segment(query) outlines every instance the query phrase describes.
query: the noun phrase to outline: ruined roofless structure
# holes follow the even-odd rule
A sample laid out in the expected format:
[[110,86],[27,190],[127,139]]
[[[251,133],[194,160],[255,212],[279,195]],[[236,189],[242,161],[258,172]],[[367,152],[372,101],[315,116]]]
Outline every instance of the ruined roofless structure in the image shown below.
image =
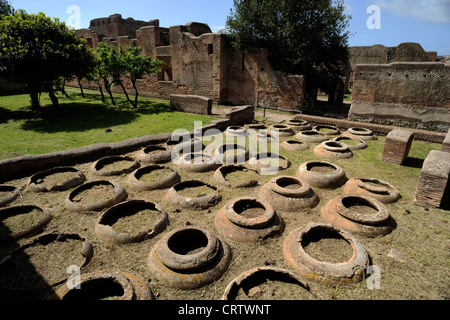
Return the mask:
[[[232,47],[227,36],[220,33],[213,33],[207,24],[194,22],[165,28],[159,26],[159,20],[153,20],[148,22],[138,21],[130,18],[124,19],[118,13],[109,17],[92,20],[89,28],[76,31],[77,36],[84,38],[92,48],[97,48],[102,41],[116,47],[142,46],[144,55],[164,61],[163,71],[156,75],[152,75],[139,80],[137,86],[143,96],[169,100],[171,94],[199,95],[209,98],[216,104],[266,106],[301,111],[305,102],[305,78],[301,75],[293,75],[276,71],[271,66],[267,57],[267,51],[262,49],[256,49],[251,52],[237,50]],[[126,88],[132,91],[131,83],[125,82]],[[93,89],[97,89],[96,84],[84,84]],[[121,88],[117,87],[113,90],[121,93]]]

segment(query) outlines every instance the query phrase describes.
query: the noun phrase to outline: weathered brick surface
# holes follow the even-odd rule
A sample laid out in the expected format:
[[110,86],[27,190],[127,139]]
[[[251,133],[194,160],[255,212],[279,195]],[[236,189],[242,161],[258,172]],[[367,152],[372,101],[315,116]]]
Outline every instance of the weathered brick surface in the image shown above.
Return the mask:
[[212,99],[200,96],[188,95],[170,95],[170,101],[172,110],[176,111],[196,114],[205,115],[211,115],[212,111]]
[[442,144],[441,151],[445,152],[449,152],[450,154],[450,128],[449,131],[448,131],[444,140]]
[[449,196],[450,186],[449,188],[450,165],[450,153],[434,150],[429,153],[429,154],[425,160],[423,166],[416,190],[414,201],[414,204],[425,207],[433,207],[438,208],[443,206],[445,201]]
[[[206,24],[193,22],[185,25],[172,26],[168,28],[161,28],[158,21],[141,27],[136,30],[110,38],[101,35],[94,30],[85,29],[77,30],[77,35],[87,40],[90,46],[96,48],[102,41],[116,47],[120,45],[124,47],[139,45],[143,47],[143,54],[166,62],[161,73],[147,77],[138,82],[138,89],[143,96],[165,99],[169,99],[171,94],[195,95],[209,97],[217,104],[268,106],[301,111],[305,103],[305,80],[303,76],[284,73],[273,70],[268,61],[266,50],[255,50],[251,52],[236,50],[232,47],[227,35],[212,32]],[[125,86],[129,92],[133,92],[130,81],[124,81]],[[98,89],[95,83],[85,85],[91,89]],[[122,92],[121,87],[113,86],[113,92]],[[110,34],[116,34],[115,30],[101,31]],[[68,85],[77,85],[75,80]]]
[[442,63],[393,63],[381,65],[358,65],[355,70],[354,83],[352,94],[352,104],[349,114],[349,120],[384,124],[445,132],[450,129],[450,67]]
[[392,131],[387,135],[383,152],[382,156],[382,160],[386,162],[402,165],[408,156],[413,140],[413,133],[409,131],[397,129]]

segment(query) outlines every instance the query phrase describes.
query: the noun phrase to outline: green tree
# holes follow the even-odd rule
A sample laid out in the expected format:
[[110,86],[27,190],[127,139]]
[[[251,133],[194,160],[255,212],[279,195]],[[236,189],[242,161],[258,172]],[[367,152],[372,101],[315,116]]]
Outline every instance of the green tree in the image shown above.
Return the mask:
[[75,36],[75,32],[57,19],[48,18],[44,13],[34,14],[29,14],[22,10],[18,10],[13,15],[4,17],[0,27],[0,77],[13,81],[26,84],[31,100],[32,108],[40,108],[39,97],[40,92],[48,92],[53,104],[57,106],[58,100],[54,93],[53,84],[61,77],[70,78],[91,67],[90,60],[92,58],[85,40]]
[[14,13],[14,9],[13,8],[8,1],[4,0],[0,0],[0,20],[1,20],[3,16],[8,16],[13,14]]
[[116,106],[116,104],[111,88],[113,84],[117,84],[120,80],[123,73],[121,64],[117,53],[115,49],[105,43],[101,43],[96,52],[98,60],[97,70],[100,78],[103,79],[105,89],[108,93],[110,97],[112,104]]
[[[117,85],[121,87],[127,99],[134,108],[137,108],[139,93],[137,86],[137,80],[143,77],[143,76],[161,71],[162,70],[158,67],[164,63],[156,59],[152,61],[151,57],[140,55],[142,48],[140,47],[129,47],[126,51],[120,46],[118,50],[104,43],[103,42],[97,50],[100,60],[99,75],[104,79],[105,88],[108,92],[114,104],[111,88],[112,85]],[[135,94],[134,100],[131,99],[123,81],[126,77],[131,81]]]
[[150,57],[141,55],[142,47],[129,47],[126,52],[121,51],[122,55],[122,61],[124,66],[124,70],[126,75],[130,80],[132,84],[133,88],[135,92],[135,97],[134,102],[128,99],[131,104],[137,109],[138,103],[139,92],[136,84],[138,79],[140,79],[147,75],[155,73],[161,72],[160,66],[165,63],[157,59],[153,60]]
[[227,20],[227,33],[232,39],[233,45],[237,48],[249,50],[253,48],[264,48],[268,50],[270,63],[277,70],[295,74],[303,74],[306,78],[306,91],[308,103],[313,105],[319,88],[328,93],[342,75],[347,61],[347,55],[348,39],[350,34],[347,30],[351,18],[344,13],[345,6],[342,0],[234,0],[234,12],[232,8]]

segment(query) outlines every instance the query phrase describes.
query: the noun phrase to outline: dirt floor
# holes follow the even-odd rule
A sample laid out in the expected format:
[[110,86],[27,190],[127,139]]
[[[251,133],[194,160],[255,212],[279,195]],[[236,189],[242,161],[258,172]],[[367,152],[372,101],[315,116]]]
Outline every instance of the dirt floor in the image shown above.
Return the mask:
[[[344,168],[348,178],[371,177],[382,179],[396,186],[403,197],[398,203],[388,205],[389,212],[398,225],[392,233],[378,238],[356,237],[368,251],[372,265],[377,267],[378,273],[359,283],[335,286],[322,284],[306,279],[313,295],[295,284],[271,280],[259,285],[257,293],[239,292],[238,299],[272,300],[313,299],[385,300],[408,299],[450,299],[449,262],[449,212],[441,209],[425,209],[411,204],[421,167],[399,166],[384,163],[380,160],[385,138],[379,137],[378,141],[370,141],[368,150],[356,151],[353,158],[342,160],[328,160]],[[9,206],[32,204],[49,210],[53,216],[43,234],[56,232],[81,235],[93,245],[94,253],[90,262],[81,269],[83,273],[107,270],[118,270],[138,275],[147,281],[158,300],[216,300],[221,298],[227,285],[240,274],[255,267],[270,266],[297,272],[285,261],[282,251],[283,240],[289,233],[312,222],[323,222],[319,211],[328,201],[342,192],[342,188],[331,190],[314,189],[321,200],[317,207],[293,213],[278,211],[286,226],[282,234],[264,241],[245,243],[227,241],[232,251],[232,261],[226,272],[217,281],[196,290],[181,290],[168,287],[155,278],[151,278],[145,266],[149,252],[158,241],[171,230],[188,225],[200,226],[217,233],[214,222],[215,214],[232,199],[243,196],[257,196],[260,188],[274,176],[242,175],[242,179],[257,179],[260,185],[249,189],[226,188],[219,185],[213,177],[214,172],[198,173],[185,173],[173,163],[164,164],[179,172],[182,181],[196,179],[217,186],[222,200],[217,206],[198,211],[180,208],[170,204],[165,199],[166,190],[137,191],[127,183],[128,175],[105,177],[94,176],[91,169],[92,162],[75,166],[86,175],[88,181],[105,180],[115,181],[126,189],[128,200],[139,199],[160,204],[169,215],[170,224],[165,231],[153,238],[139,243],[111,246],[98,239],[94,231],[95,225],[102,212],[90,213],[74,213],[66,208],[65,201],[70,191],[43,193],[33,193],[26,190],[28,178],[5,182],[21,189],[21,196]],[[75,239],[69,239],[65,241],[37,244],[14,253],[10,259],[1,264],[0,291],[1,299],[45,299],[50,292],[59,288],[68,276],[67,268],[72,265],[79,265],[83,259],[81,255],[82,241]],[[306,251],[316,259],[336,263],[346,261],[352,253],[349,244],[341,239],[327,237],[310,242]],[[150,229],[160,218],[157,213],[150,211],[122,218],[117,224],[120,231]],[[41,212],[37,211],[32,214],[2,218],[1,234],[19,231],[40,219]],[[282,154],[290,159],[292,166],[277,175],[294,176],[301,163],[317,159],[313,152],[314,144],[310,144],[310,149],[296,152],[281,150]],[[113,190],[105,185],[78,195],[77,202],[93,202],[114,196]],[[20,246],[27,244],[39,236],[0,246],[0,261]],[[240,182],[239,176],[233,175],[232,182]],[[207,191],[199,190],[199,195]],[[136,152],[127,155],[134,157]]]

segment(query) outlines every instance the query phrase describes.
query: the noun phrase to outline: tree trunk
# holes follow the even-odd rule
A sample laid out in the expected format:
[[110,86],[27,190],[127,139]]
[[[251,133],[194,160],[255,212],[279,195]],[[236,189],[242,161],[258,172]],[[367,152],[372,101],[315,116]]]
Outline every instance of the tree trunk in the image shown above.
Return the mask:
[[49,96],[52,102],[53,106],[58,106],[59,104],[59,103],[58,99],[54,93],[53,89],[49,89],[48,92],[49,90]]
[[80,78],[77,78],[79,86],[81,92],[82,98],[85,98],[83,87],[81,83]]
[[39,93],[35,86],[32,84],[27,83],[26,86],[31,99],[31,105],[32,109],[37,110],[38,110],[41,108],[39,98]]
[[134,107],[137,108],[138,104],[139,93],[136,85],[136,81],[134,81],[136,80],[132,81],[133,87],[135,91],[135,98]]
[[127,92],[125,87],[122,82],[120,82],[120,86],[121,86],[127,99],[133,107],[133,108],[137,108],[136,107],[135,103],[131,100]]
[[99,78],[97,82],[99,89],[102,99],[102,102],[105,103],[105,98],[102,87],[100,83],[100,79]]
[[105,88],[109,95],[113,105],[117,105],[116,104],[115,100],[111,91],[111,84],[108,82],[106,78],[103,78],[104,82],[104,84]]
[[66,80],[64,77],[62,84],[61,93],[64,94],[66,98],[69,98],[69,96],[65,90],[65,84]]
[[31,99],[31,104],[32,109],[37,110],[39,110],[41,108],[37,92],[31,92],[30,90],[29,94]]

